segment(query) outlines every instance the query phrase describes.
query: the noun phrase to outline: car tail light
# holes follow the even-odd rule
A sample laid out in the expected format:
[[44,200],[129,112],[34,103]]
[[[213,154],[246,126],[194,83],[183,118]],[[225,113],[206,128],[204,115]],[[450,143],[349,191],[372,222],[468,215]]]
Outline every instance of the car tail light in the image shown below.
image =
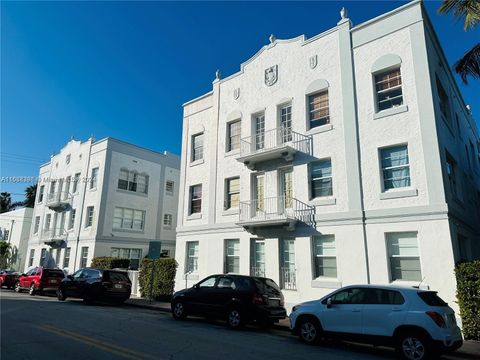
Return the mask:
[[253,298],[252,299],[252,304],[260,305],[265,303],[263,302],[265,302],[263,297],[259,294],[254,294]]
[[431,311],[427,311],[426,314],[435,322],[437,326],[444,328],[446,327],[446,324],[444,319],[442,316],[442,315],[437,312]]

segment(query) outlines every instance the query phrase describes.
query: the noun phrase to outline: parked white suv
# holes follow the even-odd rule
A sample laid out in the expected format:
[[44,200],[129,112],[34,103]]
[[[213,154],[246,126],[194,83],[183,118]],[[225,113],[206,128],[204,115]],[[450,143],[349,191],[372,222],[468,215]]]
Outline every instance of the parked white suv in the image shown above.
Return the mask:
[[377,286],[372,285],[345,286],[318,300],[310,301],[294,306],[290,315],[291,329],[294,334],[299,336],[302,341],[311,344],[315,343],[323,337],[339,337],[346,340],[357,341],[378,345],[395,347],[401,356],[406,359],[417,360],[425,359],[439,353],[458,349],[462,344],[462,334],[456,323],[454,311],[433,291],[427,291],[412,287]]

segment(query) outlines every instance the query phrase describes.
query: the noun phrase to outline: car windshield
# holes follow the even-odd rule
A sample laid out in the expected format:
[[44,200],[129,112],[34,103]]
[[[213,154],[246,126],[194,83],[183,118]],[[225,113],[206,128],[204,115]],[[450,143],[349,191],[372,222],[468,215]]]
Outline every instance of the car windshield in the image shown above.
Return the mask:
[[129,280],[127,274],[120,272],[104,272],[104,280],[107,281],[117,281],[128,282]]
[[43,273],[43,274],[45,277],[54,278],[64,278],[65,276],[63,271],[62,270],[46,269],[45,269]]
[[447,303],[438,296],[436,292],[429,292],[425,291],[427,292],[418,292],[418,296],[423,300],[423,302],[430,306],[447,307],[448,305]]
[[265,294],[271,296],[279,297],[281,295],[281,291],[279,287],[273,280],[266,278],[255,278],[255,282],[260,293]]

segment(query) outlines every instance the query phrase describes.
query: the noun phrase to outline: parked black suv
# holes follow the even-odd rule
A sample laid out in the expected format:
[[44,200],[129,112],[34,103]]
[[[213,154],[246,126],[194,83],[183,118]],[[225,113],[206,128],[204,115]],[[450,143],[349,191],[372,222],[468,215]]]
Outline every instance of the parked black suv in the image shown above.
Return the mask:
[[131,291],[131,282],[126,272],[117,270],[106,270],[91,268],[84,268],[79,270],[72,275],[68,275],[61,283],[57,291],[57,297],[60,301],[64,301],[67,297],[80,298],[87,302],[102,301],[109,301],[118,303],[122,303],[130,297]]
[[230,328],[238,328],[247,322],[255,321],[264,324],[271,324],[285,318],[284,297],[279,287],[273,280],[266,278],[226,274],[228,275],[211,275],[190,288],[175,292],[171,302],[172,314],[175,319],[181,319],[189,315],[196,315],[217,318],[225,318]]

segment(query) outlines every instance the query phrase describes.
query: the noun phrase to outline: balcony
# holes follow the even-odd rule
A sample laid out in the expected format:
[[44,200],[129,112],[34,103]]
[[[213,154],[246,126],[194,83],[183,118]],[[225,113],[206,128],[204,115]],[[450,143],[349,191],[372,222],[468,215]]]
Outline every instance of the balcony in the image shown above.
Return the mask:
[[259,277],[265,277],[265,268],[263,267],[251,267],[250,275],[252,276]]
[[255,233],[257,228],[266,227],[274,227],[278,226],[283,227],[287,230],[292,231],[294,230],[298,222],[304,223],[310,225],[314,225],[314,214],[315,208],[300,201],[294,198],[285,198],[283,195],[278,197],[274,197],[244,202],[240,202],[240,206],[239,221],[237,225],[243,226],[248,232]]
[[67,231],[63,228],[53,228],[51,229],[44,229],[42,232],[42,236],[40,237],[44,240],[44,244],[51,246],[53,248],[60,248],[64,244],[66,240],[68,235]]
[[46,203],[48,207],[52,210],[57,212],[61,212],[66,210],[69,208],[71,201],[71,197],[68,191],[56,191],[58,192],[49,193],[47,199]]
[[280,280],[281,288],[285,290],[296,290],[296,269],[289,267],[282,267],[281,270],[280,275],[281,279]]
[[298,151],[309,153],[311,146],[311,137],[300,134],[288,128],[276,128],[265,132],[241,139],[240,150],[240,155],[236,160],[244,163],[249,169],[255,170],[256,164],[267,161],[278,159],[283,159],[288,162],[292,161]]

